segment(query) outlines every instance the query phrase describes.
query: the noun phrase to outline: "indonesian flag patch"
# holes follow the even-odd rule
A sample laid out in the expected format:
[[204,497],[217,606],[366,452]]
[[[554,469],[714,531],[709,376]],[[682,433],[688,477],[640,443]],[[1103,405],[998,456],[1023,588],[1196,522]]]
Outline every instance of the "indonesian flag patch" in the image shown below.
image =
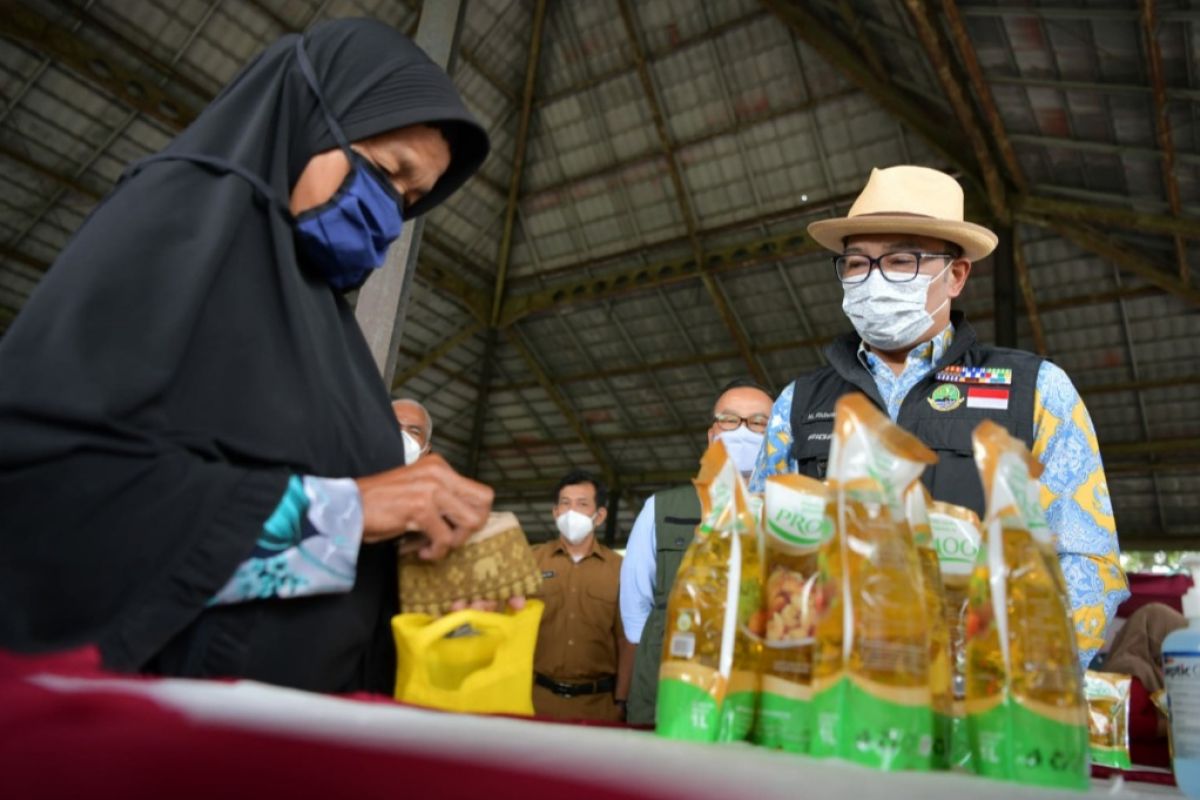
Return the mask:
[[1005,388],[986,386],[977,386],[973,385],[968,387],[966,404],[967,408],[975,408],[999,410],[1007,410],[1008,406],[1010,390],[1006,387]]

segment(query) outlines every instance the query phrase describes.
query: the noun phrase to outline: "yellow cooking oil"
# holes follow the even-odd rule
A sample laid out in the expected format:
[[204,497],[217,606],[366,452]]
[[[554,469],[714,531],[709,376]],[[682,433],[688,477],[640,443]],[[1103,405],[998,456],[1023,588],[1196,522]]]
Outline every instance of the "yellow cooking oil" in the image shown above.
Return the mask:
[[829,466],[830,512],[834,533],[820,550],[818,588],[822,610],[816,622],[813,667],[813,755],[838,757],[882,769],[931,769],[934,731],[930,671],[930,641],[922,569],[906,515],[903,494],[937,458],[914,437],[898,427],[861,394],[843,396],[836,405]]
[[1040,525],[1029,523],[1042,513],[1031,475],[1038,475],[1039,466],[1022,443],[996,424],[985,420],[974,432],[975,453],[987,497],[982,556],[977,560],[970,580],[966,629],[966,700],[973,767],[979,774],[1019,782],[1065,788],[1086,789],[1089,785],[1087,716],[1073,628],[1061,588],[1064,583],[1057,564],[1046,557],[1048,534],[1043,517]]
[[762,661],[762,688],[753,739],[759,745],[803,754],[810,750],[813,637],[815,616],[819,609],[816,588],[819,548],[832,534],[832,523],[827,515],[828,491],[824,483],[806,476],[787,474],[768,477],[765,484],[762,527],[765,556],[765,632]]
[[967,732],[965,698],[966,664],[965,631],[969,580],[980,549],[981,536],[978,516],[972,510],[956,505],[935,501],[929,507],[929,517],[944,593],[944,613],[949,636],[953,694],[949,767],[969,771],[971,767],[970,756],[971,751]]
[[695,741],[732,741],[750,738],[757,701],[763,627],[761,566],[756,523],[750,511],[746,486],[719,440],[706,451],[696,483],[702,506],[701,523],[681,562],[668,602],[656,715],[656,731],[664,737]]
[[906,516],[916,547],[923,578],[926,618],[928,623],[931,705],[934,716],[934,727],[932,748],[934,769],[947,769],[950,765],[952,722],[954,710],[952,658],[950,631],[947,621],[947,604],[928,510],[932,500],[925,486],[919,481],[913,483],[905,493]]

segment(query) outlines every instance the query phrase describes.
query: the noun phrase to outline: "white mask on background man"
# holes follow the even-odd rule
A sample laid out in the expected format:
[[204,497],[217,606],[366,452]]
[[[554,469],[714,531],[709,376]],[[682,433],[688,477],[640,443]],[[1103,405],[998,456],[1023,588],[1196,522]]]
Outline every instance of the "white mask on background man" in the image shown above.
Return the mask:
[[570,510],[556,517],[556,525],[560,533],[570,544],[575,545],[583,541],[594,529],[593,518],[575,510]]
[[743,424],[734,430],[719,432],[715,438],[723,443],[735,467],[744,477],[748,477],[753,471],[764,439],[764,434],[751,431]]
[[424,454],[425,450],[415,437],[406,431],[402,431],[405,459],[405,465],[411,465]]
[[[872,347],[888,352],[901,350],[912,345],[930,328],[934,320],[926,308],[929,286],[949,269],[951,262],[936,276],[918,275],[911,281],[900,283],[889,282],[878,270],[872,270],[865,282],[844,285],[843,310],[863,340]],[[948,296],[934,311],[936,313],[950,301]]]

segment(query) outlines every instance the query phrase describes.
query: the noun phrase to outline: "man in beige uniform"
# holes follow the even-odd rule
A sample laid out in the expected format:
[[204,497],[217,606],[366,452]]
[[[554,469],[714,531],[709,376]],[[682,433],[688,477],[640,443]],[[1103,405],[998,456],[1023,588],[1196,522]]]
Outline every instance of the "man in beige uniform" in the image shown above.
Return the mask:
[[631,676],[633,649],[626,642],[617,603],[621,557],[595,540],[595,529],[606,520],[607,491],[602,481],[588,472],[577,470],[567,474],[559,484],[553,511],[560,537],[535,547],[533,553],[544,578],[541,598],[545,604],[535,657],[534,707],[538,715],[560,719],[622,721]]

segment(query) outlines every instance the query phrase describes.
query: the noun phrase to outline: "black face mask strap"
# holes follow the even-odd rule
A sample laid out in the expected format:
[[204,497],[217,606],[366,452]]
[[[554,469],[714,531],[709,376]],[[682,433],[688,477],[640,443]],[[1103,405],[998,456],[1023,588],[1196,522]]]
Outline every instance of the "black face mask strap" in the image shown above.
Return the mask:
[[340,126],[332,114],[323,96],[313,68],[304,48],[302,35],[296,42],[296,57],[302,73],[316,98],[325,117],[329,128],[337,142],[348,158],[353,160],[353,153],[347,140]]
[[198,154],[176,153],[169,152],[156,154],[140,160],[132,165],[123,173],[118,181],[118,185],[141,172],[144,167],[158,162],[183,161],[197,164],[208,168],[218,174],[229,173],[236,174],[251,184],[260,198],[279,210],[285,215],[291,215],[288,203],[281,199],[268,183],[258,176],[241,166],[223,158]]

